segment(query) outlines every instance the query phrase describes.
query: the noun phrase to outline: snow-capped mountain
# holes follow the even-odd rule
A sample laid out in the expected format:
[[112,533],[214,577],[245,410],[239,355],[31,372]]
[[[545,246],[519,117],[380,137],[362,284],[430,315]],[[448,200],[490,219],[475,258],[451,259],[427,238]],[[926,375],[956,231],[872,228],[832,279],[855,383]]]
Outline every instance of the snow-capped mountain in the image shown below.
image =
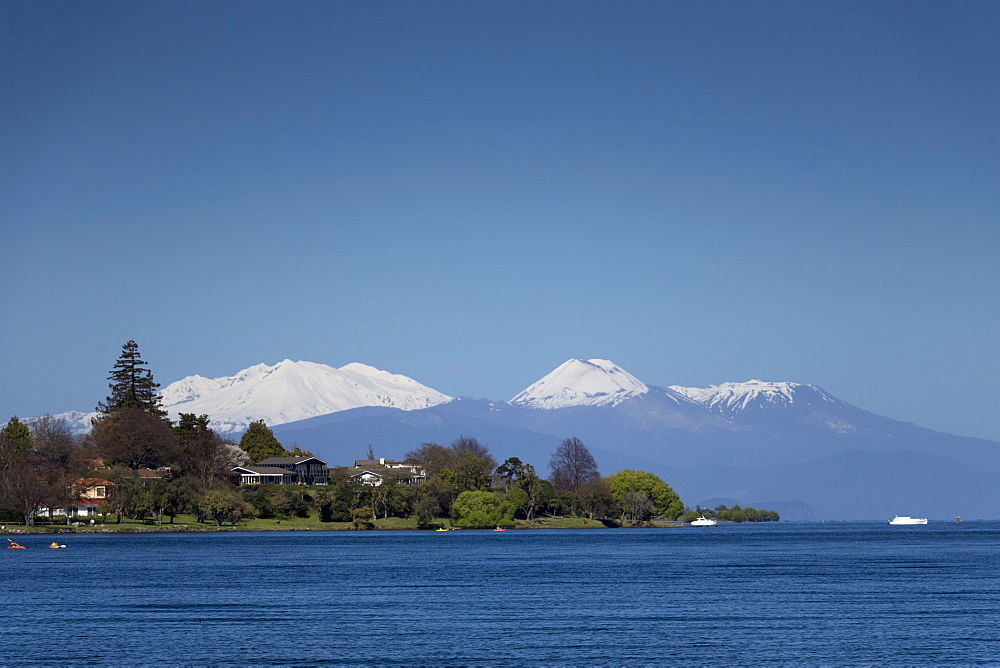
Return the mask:
[[840,400],[813,385],[755,380],[700,388],[648,385],[607,360],[569,360],[507,402],[461,399],[408,413],[390,408],[353,409],[280,426],[274,432],[284,442],[294,442],[333,463],[348,463],[362,454],[365,444],[373,444],[380,456],[401,457],[424,441],[446,444],[461,434],[477,436],[499,459],[516,456],[542,470],[561,440],[572,435],[583,440],[605,474],[626,468],[649,471],[668,481],[689,505],[713,500],[776,509],[789,519],[876,519],[890,516],[916,495],[933,489],[934,499],[920,500],[934,518],[951,516],[996,517],[1000,511],[1000,495],[993,480],[1000,471],[1000,443],[939,433],[870,413]]
[[[210,379],[193,375],[163,389],[164,406],[175,420],[180,413],[208,414],[218,431],[236,433],[262,418],[286,446],[295,443],[334,465],[347,465],[373,445],[379,456],[400,458],[426,441],[447,444],[463,433],[488,445],[498,461],[514,455],[542,470],[561,440],[574,435],[586,443],[604,475],[625,468],[647,470],[668,481],[689,505],[717,498],[777,510],[789,518],[874,519],[892,516],[919,494],[930,517],[1000,517],[1000,495],[994,481],[1000,473],[1000,443],[945,434],[879,416],[835,398],[815,385],[754,380],[699,388],[648,385],[610,361],[570,359],[507,402],[454,399],[410,379],[361,364],[350,364],[339,369],[319,364],[286,360],[273,366],[259,364],[230,377]],[[92,414],[74,412],[56,416],[88,428]]]
[[600,359],[581,360],[570,359],[511,399],[508,403],[519,406],[549,410],[575,406],[614,406],[629,398],[638,396],[649,392],[649,387],[611,361]]
[[174,420],[181,413],[208,414],[215,430],[229,433],[243,431],[254,421],[262,419],[271,426],[360,407],[377,406],[397,408],[407,411],[425,408],[450,401],[451,397],[425,386],[410,378],[358,363],[352,363],[340,368],[304,361],[295,362],[287,359],[272,366],[259,364],[243,370],[233,376],[210,379],[195,375],[170,384],[162,390],[163,406]]
[[750,380],[742,383],[728,382],[703,388],[691,388],[671,385],[669,389],[683,395],[704,406],[721,417],[731,420],[748,413],[757,412],[776,412],[785,411],[797,403],[815,405],[825,402],[840,406],[845,404],[816,386],[787,382],[769,382],[757,380]]

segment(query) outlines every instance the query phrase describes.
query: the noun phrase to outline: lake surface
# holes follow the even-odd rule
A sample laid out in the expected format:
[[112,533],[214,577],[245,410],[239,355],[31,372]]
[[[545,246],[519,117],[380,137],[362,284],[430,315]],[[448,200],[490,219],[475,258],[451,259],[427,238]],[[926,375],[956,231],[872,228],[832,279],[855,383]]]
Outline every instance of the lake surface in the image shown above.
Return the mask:
[[24,536],[25,550],[4,550],[0,581],[0,665],[51,664],[487,664],[933,664],[1000,663],[1000,522],[940,523],[914,527],[891,527],[882,522],[732,525],[683,529],[407,532],[314,532],[55,536],[67,549],[47,549],[51,536]]

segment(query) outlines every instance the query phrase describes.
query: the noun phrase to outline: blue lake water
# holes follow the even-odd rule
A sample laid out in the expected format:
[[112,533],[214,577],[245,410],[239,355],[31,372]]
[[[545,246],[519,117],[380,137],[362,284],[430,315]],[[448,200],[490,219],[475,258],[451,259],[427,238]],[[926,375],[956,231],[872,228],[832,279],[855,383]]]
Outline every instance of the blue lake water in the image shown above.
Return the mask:
[[1000,664],[1000,522],[968,522],[893,528],[884,523],[830,523],[731,525],[700,529],[405,532],[314,532],[57,536],[67,549],[47,549],[51,536],[23,536],[27,550],[4,550],[0,581],[0,665],[165,664],[657,664]]

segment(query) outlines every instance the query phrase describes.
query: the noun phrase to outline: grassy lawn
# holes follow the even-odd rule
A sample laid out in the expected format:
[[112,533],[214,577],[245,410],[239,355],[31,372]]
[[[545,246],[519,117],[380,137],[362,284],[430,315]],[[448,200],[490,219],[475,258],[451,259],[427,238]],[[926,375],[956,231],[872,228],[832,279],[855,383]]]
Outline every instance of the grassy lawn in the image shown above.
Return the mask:
[[517,528],[541,528],[558,529],[604,528],[604,526],[600,521],[587,519],[582,517],[555,517],[546,516],[542,517],[536,517],[534,521],[530,523],[525,520],[516,520],[517,524]]

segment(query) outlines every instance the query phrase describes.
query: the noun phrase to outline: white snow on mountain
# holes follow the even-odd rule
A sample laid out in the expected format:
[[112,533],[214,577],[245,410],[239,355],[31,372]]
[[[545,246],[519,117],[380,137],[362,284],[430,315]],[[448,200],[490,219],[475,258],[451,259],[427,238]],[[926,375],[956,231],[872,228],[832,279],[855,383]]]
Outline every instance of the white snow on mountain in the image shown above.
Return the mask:
[[573,406],[614,406],[629,398],[649,392],[649,387],[610,361],[599,359],[582,360],[570,359],[511,399],[510,404],[548,410]]
[[263,419],[268,427],[350,409],[369,406],[382,406],[410,410],[425,408],[450,401],[452,398],[404,376],[390,373],[359,363],[352,363],[340,368],[304,361],[294,362],[287,359],[272,366],[259,364],[243,370],[233,376],[210,379],[195,375],[170,384],[162,390],[163,406],[175,421],[180,413],[208,414],[214,429],[224,433],[244,431],[252,421]]
[[714,412],[728,418],[751,408],[782,408],[792,406],[796,400],[796,395],[807,389],[809,394],[831,402],[836,400],[816,386],[787,382],[771,382],[756,380],[750,380],[742,383],[729,382],[702,388],[693,388],[677,386],[669,386],[669,388],[705,406]]
[[[92,421],[99,414],[95,411],[86,413],[78,411],[70,411],[63,413],[52,415],[51,417],[64,422],[73,433],[84,433],[90,430],[92,425]],[[25,422],[30,422],[38,418],[26,418]]]

